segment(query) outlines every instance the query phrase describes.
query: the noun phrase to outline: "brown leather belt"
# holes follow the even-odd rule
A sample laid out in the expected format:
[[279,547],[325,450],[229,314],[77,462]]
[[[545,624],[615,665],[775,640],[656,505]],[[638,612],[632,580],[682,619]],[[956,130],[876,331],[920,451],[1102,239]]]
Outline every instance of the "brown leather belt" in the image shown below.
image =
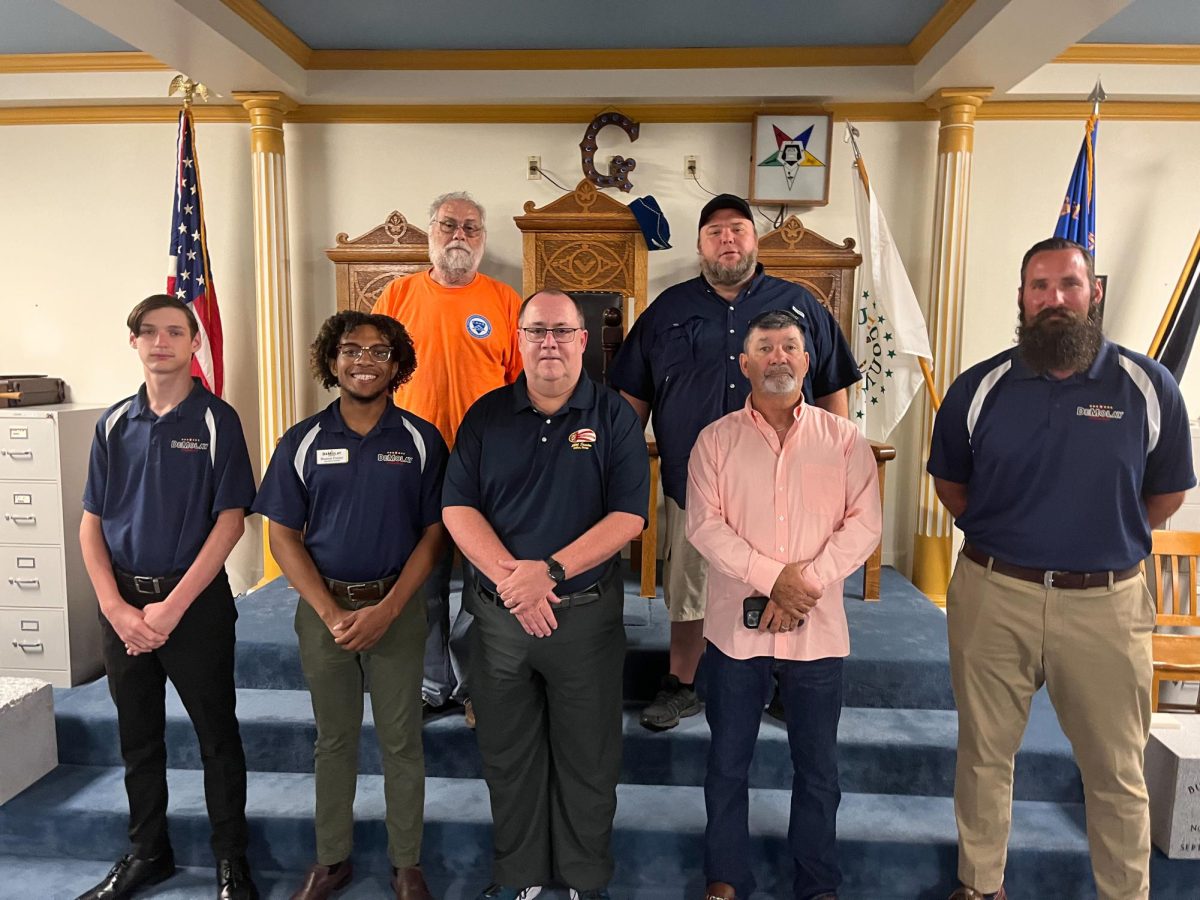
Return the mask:
[[1112,583],[1124,581],[1138,574],[1140,567],[1136,566],[1123,570],[1114,570],[1088,573],[1038,569],[1020,566],[989,556],[968,543],[964,543],[961,552],[968,559],[984,567],[990,566],[993,572],[1033,583],[1040,584],[1047,588],[1078,590],[1095,587],[1108,587]]
[[383,599],[398,580],[398,574],[372,581],[362,582],[347,582],[329,578],[323,578],[333,598],[342,608],[352,611],[377,604]]

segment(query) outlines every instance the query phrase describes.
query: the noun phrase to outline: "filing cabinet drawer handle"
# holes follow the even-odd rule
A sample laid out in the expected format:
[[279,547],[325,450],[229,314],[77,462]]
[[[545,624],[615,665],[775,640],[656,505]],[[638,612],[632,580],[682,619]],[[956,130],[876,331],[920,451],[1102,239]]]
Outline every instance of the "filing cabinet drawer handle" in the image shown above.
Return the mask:
[[35,578],[9,578],[7,582],[20,588],[24,588],[28,587],[35,588],[40,588],[40,580]]
[[0,451],[0,455],[7,455],[10,459],[19,460],[32,460],[34,455],[32,450],[24,450],[22,451]]
[[4,518],[7,520],[19,525],[24,524],[36,524],[37,519],[35,515],[14,515],[6,514]]
[[44,645],[41,641],[33,642],[25,642],[13,640],[12,646],[21,650],[26,653],[33,652],[44,652]]

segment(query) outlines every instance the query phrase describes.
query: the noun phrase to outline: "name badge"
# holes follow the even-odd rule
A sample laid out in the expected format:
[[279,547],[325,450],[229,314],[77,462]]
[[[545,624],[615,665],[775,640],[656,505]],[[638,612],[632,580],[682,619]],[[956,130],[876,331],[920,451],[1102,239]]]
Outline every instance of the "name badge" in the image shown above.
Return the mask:
[[318,450],[316,461],[318,465],[344,464],[349,462],[349,453],[347,448],[339,448],[337,449],[328,449]]

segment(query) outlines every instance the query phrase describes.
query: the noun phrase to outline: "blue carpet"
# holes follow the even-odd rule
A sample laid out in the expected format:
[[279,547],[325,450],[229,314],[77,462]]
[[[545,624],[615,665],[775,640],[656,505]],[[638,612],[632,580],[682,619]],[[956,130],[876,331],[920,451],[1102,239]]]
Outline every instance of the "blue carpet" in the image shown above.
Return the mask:
[[[954,885],[955,837],[952,800],[956,722],[949,682],[944,616],[901,576],[883,570],[883,603],[864,603],[855,596],[858,575],[846,583],[852,650],[845,668],[846,704],[838,740],[844,798],[839,820],[839,841],[846,878],[843,900],[944,898]],[[652,695],[665,668],[669,626],[661,600],[640,599],[627,578],[625,621],[629,644],[625,673],[625,748],[614,842],[618,868],[612,886],[613,897],[682,900],[700,895],[704,814],[702,785],[709,732],[702,714],[666,734],[649,733],[637,724],[640,705]],[[125,806],[114,712],[104,681],[55,693],[61,767],[0,809],[0,897],[71,898],[100,879],[124,848]],[[278,581],[239,601],[238,704],[250,770],[251,857],[264,897],[289,897],[313,855],[311,750],[315,732],[291,628],[296,594]],[[1014,815],[1007,882],[1013,897],[1094,898],[1083,823],[1079,775],[1044,691],[1036,699],[1017,764]],[[474,737],[456,712],[426,723],[424,734],[428,776],[423,864],[436,897],[471,898],[490,879],[490,811]],[[167,697],[172,841],[184,871],[146,897],[211,897],[213,881],[196,740],[176,695]],[[756,899],[791,896],[786,841],[790,761],[783,725],[764,716],[751,775]],[[345,898],[388,896],[380,769],[368,704],[356,809],[356,880]],[[1195,898],[1200,864],[1167,860],[1156,853],[1153,862],[1154,899]],[[564,900],[565,892],[546,892],[548,900]]]

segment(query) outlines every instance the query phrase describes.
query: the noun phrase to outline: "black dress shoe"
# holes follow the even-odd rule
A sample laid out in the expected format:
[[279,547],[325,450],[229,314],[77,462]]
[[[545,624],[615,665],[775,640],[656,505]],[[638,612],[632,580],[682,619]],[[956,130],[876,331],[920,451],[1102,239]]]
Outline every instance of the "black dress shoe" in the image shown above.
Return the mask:
[[248,864],[244,856],[231,859],[223,859],[218,861],[217,870],[218,900],[258,900],[259,896],[257,889],[251,877]]
[[134,895],[141,889],[164,881],[175,873],[175,865],[172,852],[168,850],[158,856],[144,859],[127,854],[114,865],[104,880],[80,896],[75,900],[123,900]]

